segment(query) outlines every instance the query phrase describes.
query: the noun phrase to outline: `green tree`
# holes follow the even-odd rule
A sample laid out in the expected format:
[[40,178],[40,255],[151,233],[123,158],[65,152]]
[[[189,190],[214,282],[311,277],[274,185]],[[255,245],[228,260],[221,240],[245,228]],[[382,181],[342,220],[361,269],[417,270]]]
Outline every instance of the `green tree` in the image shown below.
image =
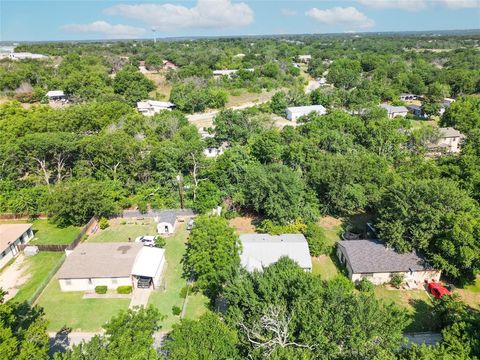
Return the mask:
[[141,73],[135,66],[127,65],[115,75],[113,82],[113,86],[115,93],[123,96],[127,102],[133,105],[140,100],[148,98],[149,92],[155,89],[155,84]]
[[358,83],[360,79],[361,73],[361,65],[359,61],[345,58],[340,59],[336,60],[330,65],[329,70],[327,77],[328,81],[333,84],[337,87],[348,89],[355,87]]
[[193,275],[199,288],[203,290],[212,300],[215,299],[225,281],[236,272],[240,262],[239,257],[240,246],[238,237],[225,219],[219,217],[206,215],[197,218],[195,222],[195,226],[192,230],[187,245],[187,249],[184,258],[184,273],[188,276]]
[[230,328],[216,315],[212,313],[207,313],[197,320],[182,319],[180,323],[173,326],[173,330],[169,335],[163,347],[168,354],[168,358],[174,360],[181,360],[185,359],[198,360],[231,359],[240,359],[236,346],[238,341],[237,335],[235,330]]
[[441,119],[441,125],[453,127],[462,132],[467,133],[476,128],[480,128],[480,98],[471,96],[469,97],[463,97],[452,103],[446,110]]

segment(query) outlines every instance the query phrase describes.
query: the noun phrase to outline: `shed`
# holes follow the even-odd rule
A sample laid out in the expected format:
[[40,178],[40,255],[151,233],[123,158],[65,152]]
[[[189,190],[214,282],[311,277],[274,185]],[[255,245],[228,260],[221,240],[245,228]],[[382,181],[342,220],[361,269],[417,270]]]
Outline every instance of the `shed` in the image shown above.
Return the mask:
[[158,221],[157,228],[158,233],[162,235],[169,235],[174,233],[176,227],[177,219],[177,213],[174,211],[164,211],[166,212],[161,212],[156,220]]
[[318,113],[316,114],[323,115],[327,113],[327,112],[325,107],[321,105],[309,105],[311,106],[306,106],[288,107],[286,110],[286,116],[288,120],[295,121],[302,116],[308,115],[309,114],[313,112],[314,113]]
[[48,99],[48,100],[53,101],[62,100],[66,99],[66,97],[63,90],[50,90],[52,91],[48,91],[46,95]]

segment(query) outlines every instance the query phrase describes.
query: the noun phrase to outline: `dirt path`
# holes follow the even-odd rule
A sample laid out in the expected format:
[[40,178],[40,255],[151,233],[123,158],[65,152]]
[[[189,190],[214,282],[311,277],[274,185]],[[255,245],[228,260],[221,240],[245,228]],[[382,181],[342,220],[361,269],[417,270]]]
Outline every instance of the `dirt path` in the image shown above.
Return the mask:
[[5,300],[9,300],[15,296],[21,286],[29,280],[30,276],[25,270],[25,257],[23,254],[19,254],[19,256],[15,259],[14,263],[4,269],[0,274],[0,288],[2,288],[8,292],[6,296]]

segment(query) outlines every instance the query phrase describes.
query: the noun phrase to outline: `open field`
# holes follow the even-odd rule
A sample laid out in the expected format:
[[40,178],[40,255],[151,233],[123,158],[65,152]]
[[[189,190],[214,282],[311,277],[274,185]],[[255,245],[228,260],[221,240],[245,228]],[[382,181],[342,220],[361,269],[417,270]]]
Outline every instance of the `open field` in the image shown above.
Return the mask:
[[47,331],[58,331],[64,326],[71,327],[73,331],[96,331],[100,330],[103,324],[108,321],[119,311],[128,308],[131,299],[83,299],[84,292],[62,292],[57,279],[54,277],[36,303],[45,309],[45,316],[49,323]]
[[142,220],[126,219],[119,219],[113,219],[109,221],[110,226],[103,230],[99,229],[96,233],[88,237],[87,242],[128,242],[130,238],[133,242],[136,237],[144,235],[154,235],[157,233],[153,219],[146,218]]
[[[185,228],[185,224],[180,223],[177,227],[175,235],[171,237],[166,238],[166,247],[165,245],[166,254],[167,268],[164,273],[163,282],[165,288],[158,291],[154,291],[150,297],[149,303],[157,307],[166,318],[162,322],[162,331],[169,331],[174,323],[179,322],[179,316],[172,315],[172,307],[177,306],[181,308],[183,304],[183,298],[180,297],[180,291],[186,285],[186,281],[182,276],[183,270],[181,262],[185,249],[185,244],[187,240],[188,233]],[[205,312],[206,308],[206,298],[200,294],[193,294],[188,300],[186,311],[186,317],[191,318],[195,318]]]

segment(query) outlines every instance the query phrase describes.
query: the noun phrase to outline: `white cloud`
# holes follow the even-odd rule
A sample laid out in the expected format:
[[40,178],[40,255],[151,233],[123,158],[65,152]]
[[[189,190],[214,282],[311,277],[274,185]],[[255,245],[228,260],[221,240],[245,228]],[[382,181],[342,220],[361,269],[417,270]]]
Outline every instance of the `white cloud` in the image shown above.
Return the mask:
[[452,9],[457,9],[476,8],[480,8],[480,0],[432,0],[433,3],[436,4],[442,5]]
[[105,21],[96,21],[91,23],[85,24],[70,24],[62,26],[62,29],[65,31],[79,33],[96,33],[100,34],[105,35],[110,38],[137,38],[144,34],[146,30],[142,28],[119,24],[113,25]]
[[427,7],[427,0],[356,0],[361,4],[370,7],[380,9],[399,9],[411,11],[416,11],[424,9]]
[[164,31],[173,30],[177,28],[216,28],[239,27],[249,25],[253,20],[254,14],[251,8],[246,4],[242,2],[238,3],[233,3],[229,0],[198,0],[196,6],[189,8],[184,6],[171,4],[140,4],[130,5],[122,4],[113,6],[104,11],[109,15],[119,15],[142,21],[151,26]]
[[281,10],[281,14],[284,16],[293,16],[297,15],[297,11],[296,11],[292,9],[286,8],[282,8]]
[[323,24],[335,26],[336,25],[349,28],[350,29],[367,29],[373,27],[375,24],[374,20],[370,19],[354,7],[336,7],[323,10],[317,8],[313,8],[304,13],[308,16]]

